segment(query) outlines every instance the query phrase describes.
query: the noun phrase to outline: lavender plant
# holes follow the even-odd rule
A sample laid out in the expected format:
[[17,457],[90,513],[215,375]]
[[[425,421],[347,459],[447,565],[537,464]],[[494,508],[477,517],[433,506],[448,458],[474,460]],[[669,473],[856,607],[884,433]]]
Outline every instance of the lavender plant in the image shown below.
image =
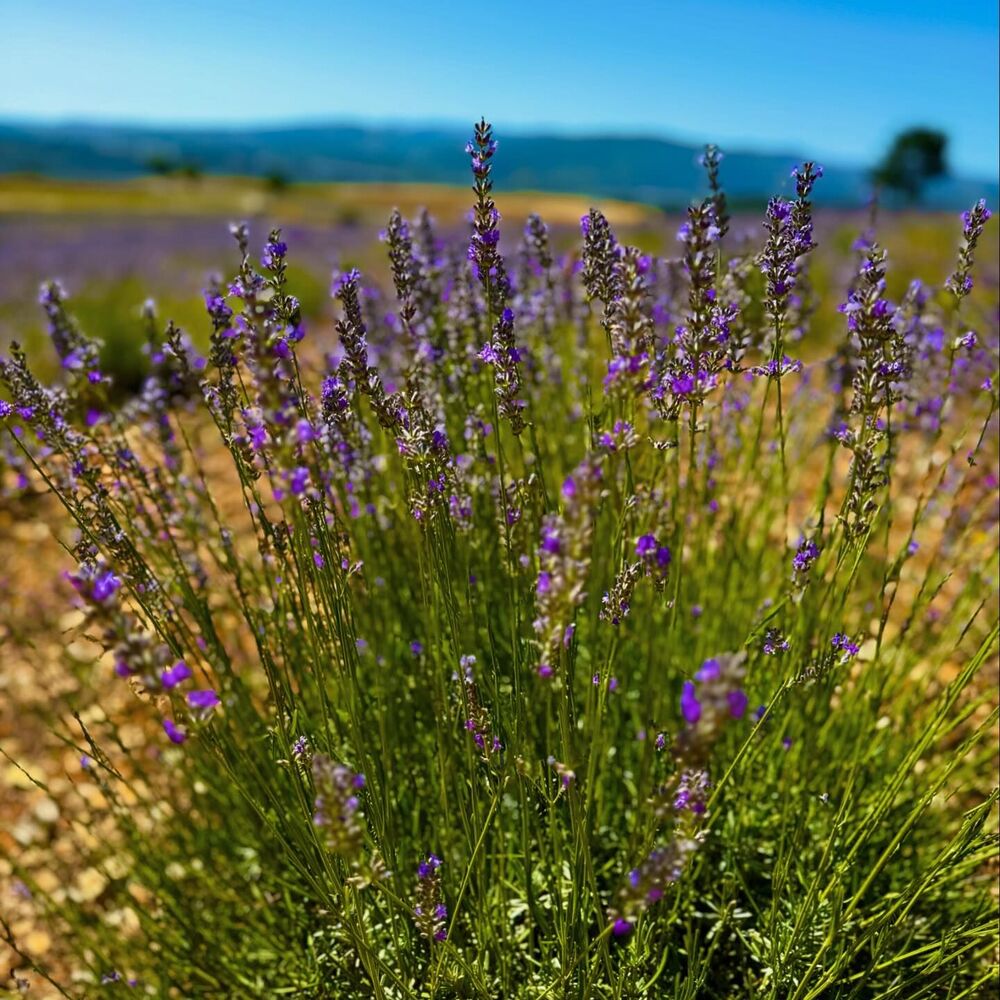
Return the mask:
[[[497,145],[485,120],[469,145],[475,195],[469,244],[444,247],[429,217],[391,216],[385,232],[393,290],[384,294],[355,269],[334,275],[335,338],[312,326],[289,285],[287,240],[273,230],[255,257],[248,228],[236,225],[237,267],[205,290],[207,351],[172,324],[149,338],[150,373],[139,395],[120,407],[62,289],[48,284],[41,295],[62,374],[47,386],[17,346],[0,362],[6,493],[58,499],[66,548],[64,600],[82,611],[80,630],[108,651],[94,670],[130,690],[141,741],[121,738],[126,719],[65,704],[60,734],[83,762],[72,783],[109,835],[78,839],[64,877],[80,857],[108,877],[100,897],[84,901],[50,891],[15,853],[11,869],[63,943],[72,976],[45,964],[4,918],[1,935],[20,961],[15,976],[83,998],[123,989],[162,996],[576,997],[926,998],[979,996],[995,982],[997,555],[997,307],[971,293],[974,255],[990,215],[983,204],[967,215],[955,275],[890,302],[885,251],[870,243],[847,298],[838,344],[810,343],[810,310],[793,301],[815,240],[809,195],[820,171],[808,163],[796,173],[797,199],[768,205],[764,247],[722,247],[729,219],[714,146],[705,155],[713,195],[689,210],[675,259],[620,244],[600,211],[585,216],[580,257],[560,258],[540,217],[529,218],[517,268],[505,264],[490,174]],[[802,359],[785,358],[785,335],[795,326]]]

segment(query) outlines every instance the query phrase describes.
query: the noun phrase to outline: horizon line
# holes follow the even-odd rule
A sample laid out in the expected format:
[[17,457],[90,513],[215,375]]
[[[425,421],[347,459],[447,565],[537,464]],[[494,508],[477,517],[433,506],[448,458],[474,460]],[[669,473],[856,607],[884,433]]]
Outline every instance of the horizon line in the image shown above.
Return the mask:
[[[130,129],[140,131],[167,129],[188,132],[290,131],[297,129],[348,127],[364,130],[390,129],[405,132],[433,131],[454,132],[458,137],[470,135],[472,126],[450,118],[401,119],[390,116],[362,116],[336,113],[326,116],[267,118],[250,118],[241,120],[139,119],[123,116],[102,116],[98,114],[25,114],[0,110],[0,126],[32,126],[45,128],[86,127]],[[689,135],[683,130],[659,130],[654,126],[636,128],[599,125],[584,127],[554,123],[524,124],[500,125],[498,140],[501,144],[505,134],[519,138],[558,138],[570,140],[614,140],[659,142],[700,151],[709,143]],[[804,153],[792,151],[791,143],[784,147],[773,145],[755,146],[736,140],[732,146],[714,143],[724,155],[787,156],[790,163],[802,162]],[[822,155],[823,165],[829,169],[874,169],[876,162]],[[950,174],[954,179],[1000,183],[1000,164],[995,174],[955,169]],[[932,127],[918,122],[911,127]]]

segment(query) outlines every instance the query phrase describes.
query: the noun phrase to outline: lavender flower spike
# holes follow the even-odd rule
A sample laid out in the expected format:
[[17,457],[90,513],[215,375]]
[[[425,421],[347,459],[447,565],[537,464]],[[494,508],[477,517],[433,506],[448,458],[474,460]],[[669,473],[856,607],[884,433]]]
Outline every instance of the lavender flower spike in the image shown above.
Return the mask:
[[444,942],[447,938],[447,924],[448,910],[442,899],[442,889],[439,871],[443,863],[437,855],[430,853],[418,864],[417,875],[418,881],[415,895],[414,920],[421,933],[431,942]]
[[475,127],[474,139],[465,147],[470,156],[477,202],[473,210],[473,232],[467,253],[482,286],[489,315],[493,323],[490,339],[479,353],[479,358],[493,368],[495,391],[499,413],[508,420],[514,433],[519,434],[526,426],[523,414],[525,404],[522,398],[521,353],[514,342],[514,313],[507,305],[511,288],[502,257],[499,252],[499,213],[492,198],[491,161],[497,147],[490,124],[483,119]]
[[986,204],[985,199],[980,199],[972,209],[962,213],[963,229],[963,242],[959,252],[959,257],[957,269],[947,280],[946,285],[952,292],[958,301],[968,295],[973,286],[971,272],[974,262],[975,251],[986,224],[992,215]]

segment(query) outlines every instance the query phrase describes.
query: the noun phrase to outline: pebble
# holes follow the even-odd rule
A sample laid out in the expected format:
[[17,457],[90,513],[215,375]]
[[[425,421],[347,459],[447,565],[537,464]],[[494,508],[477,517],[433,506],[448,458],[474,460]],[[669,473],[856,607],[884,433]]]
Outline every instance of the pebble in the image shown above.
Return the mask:
[[33,812],[36,819],[45,824],[52,824],[56,822],[60,815],[60,810],[58,805],[52,798],[44,798],[35,805]]

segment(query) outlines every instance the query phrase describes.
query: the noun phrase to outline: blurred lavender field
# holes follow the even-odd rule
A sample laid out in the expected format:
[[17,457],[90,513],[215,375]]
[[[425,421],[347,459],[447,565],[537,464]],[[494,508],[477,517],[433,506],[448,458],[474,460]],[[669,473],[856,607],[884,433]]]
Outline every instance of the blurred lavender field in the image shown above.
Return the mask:
[[[139,308],[148,297],[156,300],[158,311],[187,329],[198,343],[205,327],[201,292],[209,276],[229,269],[236,253],[229,225],[245,219],[257,235],[279,226],[296,257],[292,268],[304,313],[312,321],[332,318],[328,281],[332,270],[346,266],[361,266],[381,285],[388,277],[379,235],[393,206],[410,211],[425,205],[436,219],[441,237],[450,241],[465,226],[466,190],[432,185],[294,185],[276,191],[257,181],[232,178],[187,180],[157,178],[111,184],[87,184],[8,176],[0,184],[0,345],[16,339],[34,347],[45,331],[36,296],[41,282],[60,279],[72,298],[72,309],[86,328],[126,357],[125,368],[141,365]],[[554,246],[570,246],[578,233],[577,219],[589,208],[587,201],[573,196],[514,194],[501,199],[501,208],[517,229],[539,201],[553,224]],[[660,215],[645,206],[611,202],[606,210],[624,231],[660,247],[666,232]]]
[[[208,277],[232,265],[235,249],[229,230],[232,221],[247,219],[253,232],[262,235],[277,226],[295,253],[292,266],[305,315],[315,322],[332,319],[328,276],[338,267],[359,266],[380,285],[387,285],[388,275],[379,235],[393,206],[429,204],[443,238],[449,242],[465,229],[465,189],[410,185],[299,185],[286,195],[265,197],[253,183],[230,179],[186,185],[183,198],[161,180],[155,203],[132,204],[135,185],[107,185],[100,193],[113,192],[110,201],[95,199],[92,188],[65,186],[59,201],[52,201],[52,182],[39,182],[29,197],[20,186],[13,201],[0,190],[0,345],[17,338],[32,344],[45,328],[36,301],[40,283],[57,277],[71,294],[73,310],[92,333],[125,349],[140,339],[139,309],[148,297],[198,341],[204,325],[201,291]],[[946,268],[954,252],[954,219],[947,213],[883,213],[878,222],[879,237],[898,266],[889,274],[890,292],[902,294],[900,274],[934,275]],[[813,277],[820,291],[847,283],[850,265],[845,253],[871,222],[867,210],[825,210],[816,216],[817,251]],[[681,215],[637,204],[602,205],[624,238],[650,252],[672,256]],[[554,248],[569,254],[579,234],[578,218],[589,206],[588,199],[549,195],[545,199]],[[499,201],[505,218],[504,252],[514,254],[533,194],[514,195]],[[982,288],[990,291],[1000,283],[1000,245],[990,232],[981,250]],[[743,212],[733,219],[733,234],[754,241],[760,238],[762,213]],[[829,315],[820,314],[814,332],[833,335],[836,315],[831,306]],[[23,203],[29,211],[11,211]]]
[[[129,305],[121,299],[129,292],[150,295],[179,310],[182,317],[198,310],[200,290],[208,273],[218,270],[234,252],[226,218],[53,218],[27,216],[0,220],[0,309],[5,339],[28,318],[38,318],[35,302],[39,283],[56,276],[66,284],[78,305],[97,298],[114,313]],[[370,228],[344,225],[313,227],[296,224],[286,228],[287,238],[318,273],[328,272],[345,252],[360,251],[373,243],[376,235]],[[271,219],[257,223],[262,232],[273,224]],[[141,297],[130,305],[140,305]]]

